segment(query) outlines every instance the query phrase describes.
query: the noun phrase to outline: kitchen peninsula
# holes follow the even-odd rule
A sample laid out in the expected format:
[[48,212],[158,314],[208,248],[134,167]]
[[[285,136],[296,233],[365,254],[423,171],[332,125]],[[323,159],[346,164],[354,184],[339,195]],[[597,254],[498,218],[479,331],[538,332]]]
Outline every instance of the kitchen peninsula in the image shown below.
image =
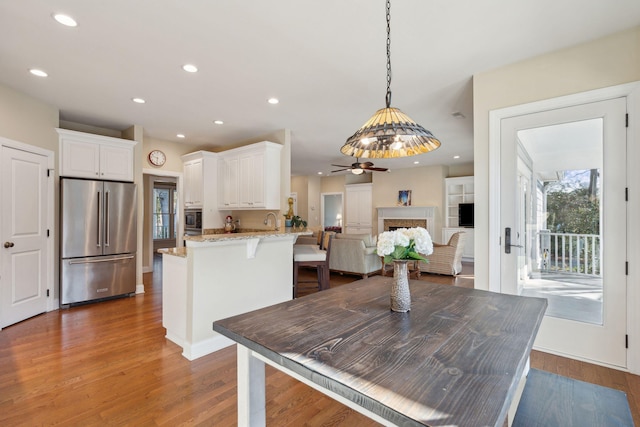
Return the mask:
[[299,235],[310,235],[311,231],[294,231],[288,229],[277,231],[256,231],[225,234],[209,234],[185,237],[187,247],[159,250],[163,255],[163,325],[166,329],[166,338],[182,347],[184,357],[192,360],[236,343],[214,331],[211,324],[215,321],[292,299],[293,244]]

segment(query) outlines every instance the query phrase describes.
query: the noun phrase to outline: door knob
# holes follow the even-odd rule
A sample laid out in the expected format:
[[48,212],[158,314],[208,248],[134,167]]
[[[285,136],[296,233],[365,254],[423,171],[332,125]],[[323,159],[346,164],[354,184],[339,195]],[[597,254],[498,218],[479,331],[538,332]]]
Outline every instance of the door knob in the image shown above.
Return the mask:
[[509,227],[505,228],[505,253],[510,255],[511,251],[511,247],[515,247],[522,248],[524,247],[521,245],[515,245],[511,244],[511,229],[512,228]]
[[9,248],[14,247],[14,243],[12,242],[5,242],[4,245],[5,248]]

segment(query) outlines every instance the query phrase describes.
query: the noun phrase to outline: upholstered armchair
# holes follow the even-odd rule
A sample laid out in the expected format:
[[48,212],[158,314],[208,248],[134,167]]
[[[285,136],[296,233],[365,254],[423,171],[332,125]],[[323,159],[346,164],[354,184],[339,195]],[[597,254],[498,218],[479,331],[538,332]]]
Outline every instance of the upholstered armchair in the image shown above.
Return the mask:
[[419,271],[423,272],[455,276],[461,272],[462,268],[462,257],[466,236],[466,232],[457,232],[452,235],[449,241],[446,245],[434,244],[434,249],[432,254],[426,257],[428,262],[419,261]]

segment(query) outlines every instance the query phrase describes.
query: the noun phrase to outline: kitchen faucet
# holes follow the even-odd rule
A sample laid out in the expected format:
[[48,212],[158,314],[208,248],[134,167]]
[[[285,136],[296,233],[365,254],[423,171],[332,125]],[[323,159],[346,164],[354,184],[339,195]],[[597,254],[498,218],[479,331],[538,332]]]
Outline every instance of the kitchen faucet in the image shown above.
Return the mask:
[[272,212],[268,212],[264,221],[264,224],[268,226],[269,216],[272,215],[274,219],[275,231],[279,230],[278,221],[276,214]]

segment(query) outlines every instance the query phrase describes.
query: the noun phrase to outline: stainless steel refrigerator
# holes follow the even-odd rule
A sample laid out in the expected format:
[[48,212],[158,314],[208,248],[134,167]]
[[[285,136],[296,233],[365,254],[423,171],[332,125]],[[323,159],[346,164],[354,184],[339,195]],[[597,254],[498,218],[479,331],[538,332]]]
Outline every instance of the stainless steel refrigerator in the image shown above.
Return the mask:
[[61,178],[61,231],[60,302],[62,306],[127,294],[134,293],[136,288],[136,246],[137,242],[136,185],[132,183]]

